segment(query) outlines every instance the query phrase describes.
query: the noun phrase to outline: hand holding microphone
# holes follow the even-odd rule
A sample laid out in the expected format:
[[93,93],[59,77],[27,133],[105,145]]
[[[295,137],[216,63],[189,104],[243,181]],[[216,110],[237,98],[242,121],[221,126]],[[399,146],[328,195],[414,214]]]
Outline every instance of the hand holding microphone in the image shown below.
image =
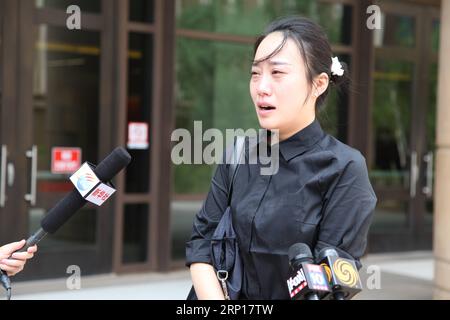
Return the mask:
[[37,249],[36,245],[28,248],[26,252],[15,252],[24,247],[27,241],[23,240],[16,242],[10,243],[0,247],[0,269],[6,272],[8,276],[12,276],[23,270],[25,264],[27,260],[32,258]]

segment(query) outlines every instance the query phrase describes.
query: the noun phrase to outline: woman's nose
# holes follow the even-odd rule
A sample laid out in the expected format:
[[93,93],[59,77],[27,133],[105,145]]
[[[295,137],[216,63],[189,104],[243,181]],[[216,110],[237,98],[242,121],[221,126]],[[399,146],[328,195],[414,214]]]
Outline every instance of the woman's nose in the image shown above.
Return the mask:
[[260,95],[269,95],[272,93],[271,82],[269,77],[265,75],[261,75],[261,76],[257,84],[257,94]]

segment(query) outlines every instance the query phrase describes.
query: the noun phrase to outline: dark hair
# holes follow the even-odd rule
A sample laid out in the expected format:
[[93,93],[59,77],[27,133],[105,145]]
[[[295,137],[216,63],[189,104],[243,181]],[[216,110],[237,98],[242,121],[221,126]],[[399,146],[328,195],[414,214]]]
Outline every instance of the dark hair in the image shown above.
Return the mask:
[[[316,110],[319,111],[325,101],[328,94],[330,85],[334,85],[341,91],[348,93],[350,80],[346,64],[340,61],[345,73],[341,76],[331,75],[332,55],[331,47],[325,33],[321,27],[313,21],[303,17],[295,16],[279,18],[268,25],[263,34],[258,37],[254,45],[254,56],[262,41],[270,34],[274,32],[282,32],[283,36],[283,40],[280,44],[271,54],[256,61],[258,63],[269,59],[276,55],[284,46],[288,39],[294,40],[299,48],[305,65],[307,79],[311,89],[315,77],[323,72],[328,74],[330,80],[330,84],[326,91],[319,96],[316,103]],[[309,97],[310,93],[309,91],[306,101]]]

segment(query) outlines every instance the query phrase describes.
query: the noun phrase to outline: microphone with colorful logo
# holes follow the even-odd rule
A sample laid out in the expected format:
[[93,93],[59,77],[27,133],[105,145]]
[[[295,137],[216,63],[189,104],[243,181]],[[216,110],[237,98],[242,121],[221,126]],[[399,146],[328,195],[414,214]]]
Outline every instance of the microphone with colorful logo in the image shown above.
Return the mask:
[[[115,191],[114,187],[110,180],[131,162],[131,155],[122,147],[118,147],[103,160],[96,167],[86,162],[70,178],[75,188],[57,203],[47,214],[41,221],[41,228],[27,239],[26,243],[20,252],[26,251],[31,246],[36,244],[49,233],[53,234],[89,201],[99,206],[105,202]],[[6,273],[0,270],[0,282],[7,291],[7,299],[9,300],[11,296],[11,286],[9,278]]]
[[328,247],[322,249],[317,256],[317,260],[320,265],[323,266],[326,272],[327,278],[332,290],[332,292],[323,299],[348,300],[350,299],[362,290],[362,286],[358,271],[354,261],[349,259],[339,257],[337,252],[334,248]]
[[319,300],[331,291],[326,275],[322,266],[314,264],[313,257],[309,246],[303,243],[296,243],[289,248],[288,253],[290,264],[290,276],[287,282],[290,298],[293,300]]

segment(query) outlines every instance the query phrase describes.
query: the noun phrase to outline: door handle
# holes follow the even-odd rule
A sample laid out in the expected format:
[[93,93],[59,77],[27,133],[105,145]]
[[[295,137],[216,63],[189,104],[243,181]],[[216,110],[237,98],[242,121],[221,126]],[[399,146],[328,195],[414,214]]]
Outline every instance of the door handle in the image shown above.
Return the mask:
[[6,144],[1,146],[0,167],[0,207],[5,207],[6,199],[6,168],[7,156],[8,156],[7,152],[7,148]]
[[30,202],[30,205],[35,205],[36,203],[36,194],[37,172],[37,146],[33,145],[31,149],[26,151],[26,157],[31,159],[31,165],[30,186],[30,193],[24,195],[25,200]]
[[433,193],[433,157],[433,152],[430,151],[425,155],[423,159],[426,164],[427,164],[426,171],[426,183],[425,187],[422,188],[423,193],[428,197],[431,197]]
[[410,197],[413,198],[416,196],[416,188],[418,179],[418,175],[419,171],[417,160],[417,152],[413,151],[411,154],[410,174]]
[[8,187],[12,187],[14,183],[15,179],[15,167],[13,163],[8,163],[7,166],[7,183]]

